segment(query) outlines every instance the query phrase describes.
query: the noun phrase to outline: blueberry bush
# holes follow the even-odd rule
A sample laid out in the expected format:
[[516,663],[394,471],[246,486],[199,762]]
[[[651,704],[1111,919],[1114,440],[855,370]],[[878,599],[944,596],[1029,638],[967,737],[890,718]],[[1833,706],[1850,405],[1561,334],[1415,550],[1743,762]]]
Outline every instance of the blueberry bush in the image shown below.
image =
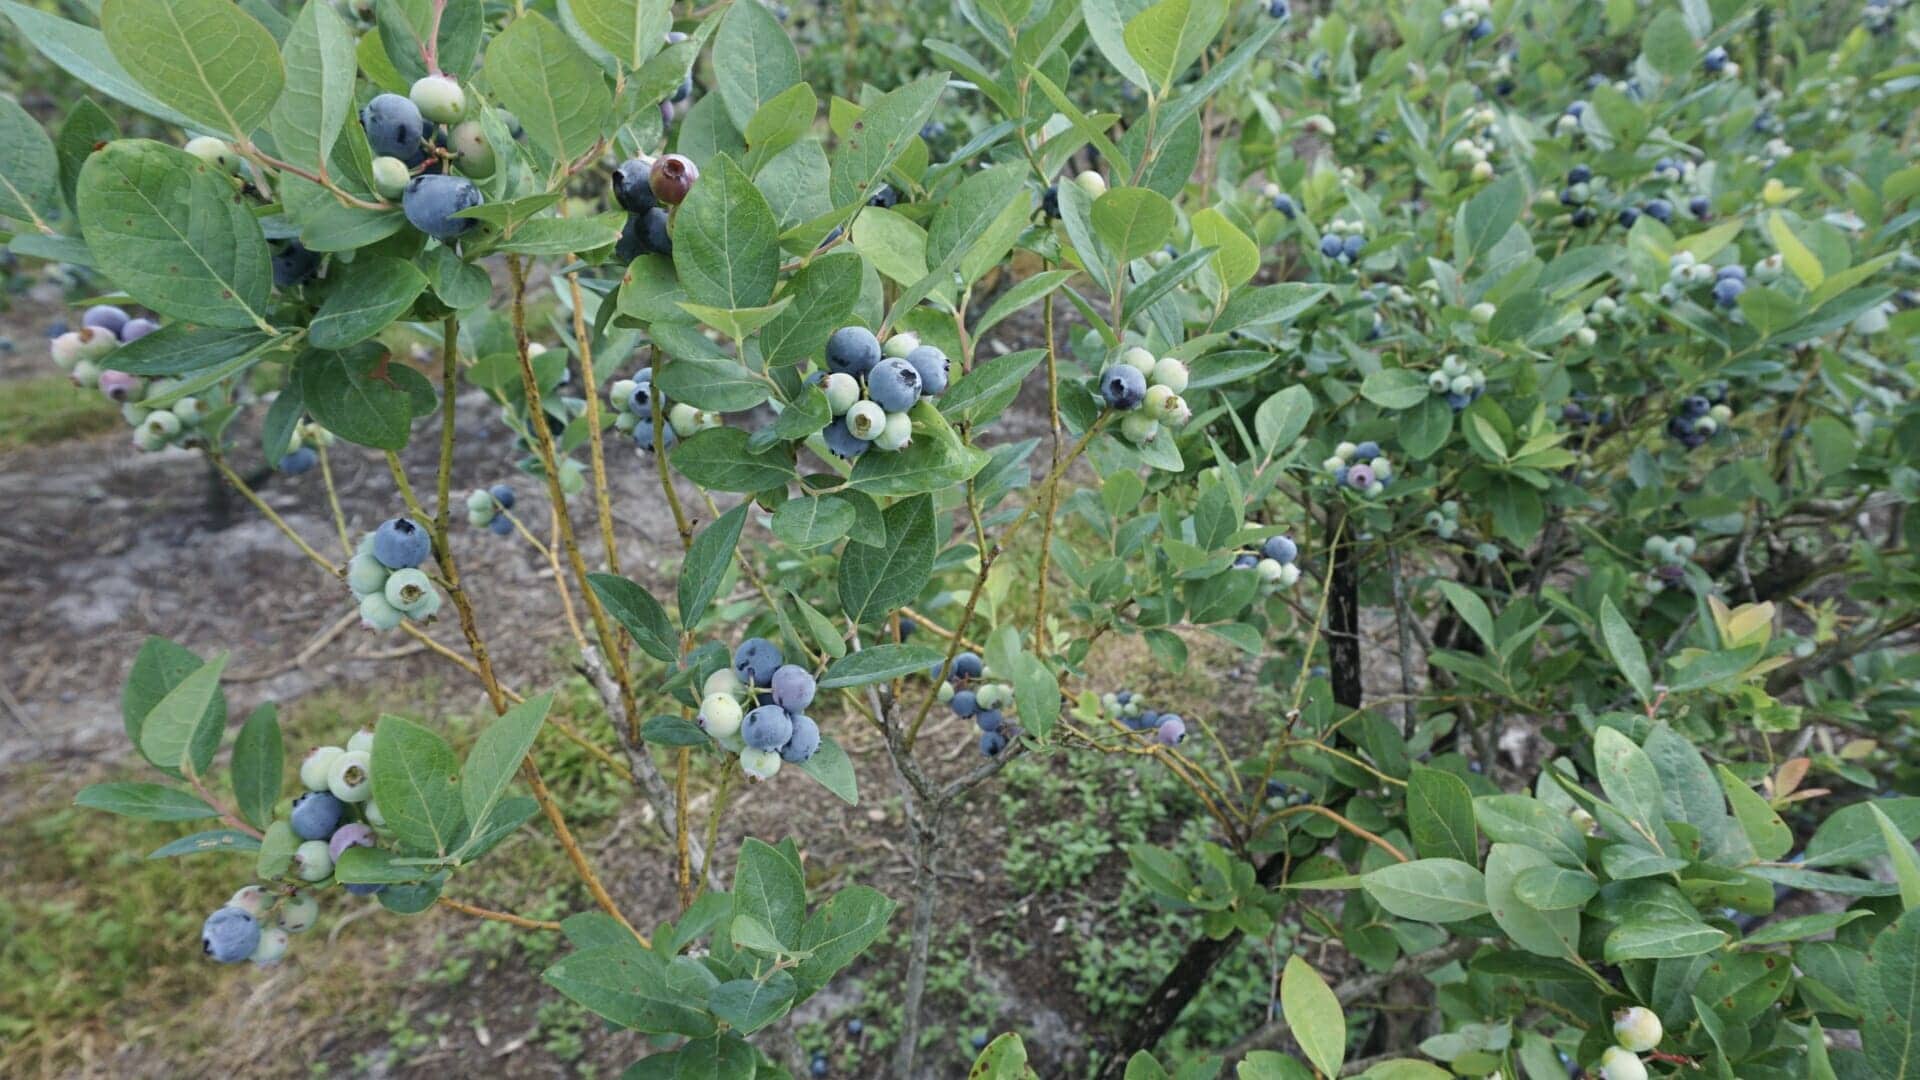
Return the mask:
[[[1235,2],[1203,0],[972,0],[956,5],[427,0],[105,0],[86,22],[0,0],[11,29],[79,83],[141,114],[142,139],[85,99],[50,131],[0,96],[0,207],[13,257],[77,267],[104,285],[48,342],[53,362],[120,405],[138,450],[192,449],[276,526],[371,632],[410,636],[478,683],[495,714],[461,759],[437,731],[395,715],[290,761],[272,705],[231,724],[222,687],[226,658],[151,639],[124,692],[127,737],[160,779],[88,787],[80,804],[147,820],[209,823],[155,854],[229,853],[240,890],[205,917],[204,957],[271,966],[341,905],[376,903],[397,918],[438,906],[565,941],[544,981],[613,1025],[650,1036],[630,1077],[789,1075],[764,1036],[890,932],[904,933],[890,1076],[931,1071],[920,1038],[944,852],[1011,760],[1130,755],[1188,792],[1202,838],[1134,830],[1127,881],[1191,936],[1080,1070],[1102,1077],[1595,1077],[1888,1078],[1920,1075],[1920,779],[1913,722],[1920,703],[1919,293],[1920,19],[1903,0]],[[602,746],[553,713],[553,690],[507,685],[460,569],[463,549],[523,543],[553,570],[571,653],[618,738]],[[714,850],[729,796],[745,783],[808,786],[848,802],[896,789],[907,810],[912,887],[821,883],[807,872],[805,813],[785,836]],[[606,887],[530,751],[545,730],[573,740],[625,780],[669,839],[677,906],[645,911]],[[462,901],[459,874],[521,828],[550,832],[595,905],[553,922]],[[1285,942],[1262,1014],[1210,1047],[1163,1039],[1241,938]],[[1254,716],[1157,699],[1098,662],[1101,639],[1132,639],[1165,672],[1234,655],[1264,687]],[[657,477],[681,548],[671,596],[622,573],[613,474]],[[460,387],[490,397],[519,452],[485,488],[452,490]],[[353,536],[329,464],[351,444],[391,472],[392,514]],[[247,480],[261,462],[310,492],[338,537],[303,537]],[[1018,1032],[983,1041],[975,1076],[1035,1075]],[[841,744],[862,728],[885,749],[864,776]],[[1028,874],[1080,881],[1086,871],[1024,849]],[[432,446],[439,468],[412,476],[400,450]]]

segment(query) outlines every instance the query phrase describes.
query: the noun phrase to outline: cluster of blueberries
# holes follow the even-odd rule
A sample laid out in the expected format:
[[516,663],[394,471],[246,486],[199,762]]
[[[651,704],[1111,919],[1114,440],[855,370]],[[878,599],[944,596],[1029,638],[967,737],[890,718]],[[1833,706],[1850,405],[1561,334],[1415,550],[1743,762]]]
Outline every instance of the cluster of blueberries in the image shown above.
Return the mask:
[[1444,357],[1440,368],[1428,376],[1429,389],[1434,394],[1443,395],[1447,403],[1456,413],[1463,410],[1483,393],[1486,385],[1486,377],[1483,370],[1460,359],[1457,355],[1449,354]]
[[288,448],[276,465],[277,469],[284,474],[294,476],[305,474],[315,468],[319,460],[319,450],[333,445],[335,437],[332,432],[312,421],[304,420],[297,424]]
[[1162,713],[1146,708],[1141,700],[1129,691],[1123,690],[1102,695],[1101,704],[1103,715],[1133,731],[1154,733],[1154,737],[1161,745],[1172,747],[1180,745],[1186,737],[1186,725],[1183,717],[1173,713]]
[[1369,440],[1358,444],[1343,441],[1336,446],[1334,454],[1322,463],[1337,485],[1348,487],[1367,496],[1378,496],[1393,478],[1392,463],[1382,452],[1377,442]]
[[1493,33],[1494,26],[1490,18],[1492,9],[1491,0],[1454,0],[1453,5],[1443,12],[1441,18],[1442,28],[1449,32],[1464,32],[1470,40],[1481,40]]
[[[311,751],[301,763],[299,776],[305,792],[293,801],[286,823],[299,842],[290,861],[291,874],[307,886],[322,887],[333,875],[335,865],[349,847],[373,847],[376,829],[386,824],[371,796],[371,760],[374,732],[361,729],[343,746],[324,746]],[[207,917],[202,926],[203,952],[217,962],[227,964],[248,960],[263,966],[278,962],[287,951],[290,935],[308,931],[317,921],[320,905],[311,890],[248,885]],[[365,896],[383,891],[385,885],[347,884],[343,887],[353,895]]]
[[1178,430],[1192,418],[1191,409],[1181,395],[1189,383],[1189,372],[1185,363],[1174,357],[1156,357],[1147,349],[1136,346],[1125,350],[1116,361],[1102,371],[1098,383],[1101,398],[1109,408],[1127,413],[1121,421],[1121,435],[1136,446],[1150,443],[1157,438],[1163,425]]
[[[390,92],[377,95],[361,110],[359,118],[374,154],[372,172],[375,188],[384,198],[399,198],[405,218],[419,231],[444,242],[456,239],[474,225],[473,219],[455,216],[486,201],[470,178],[486,179],[497,169],[497,156],[478,119],[463,119],[469,110],[466,94],[457,81],[446,75],[427,75],[416,81],[406,97]],[[456,176],[446,170],[450,164],[465,174]]]
[[69,329],[64,320],[49,326],[49,348],[52,359],[79,387],[98,388],[107,398],[120,404],[123,418],[133,429],[133,442],[139,450],[150,452],[192,439],[215,406],[200,396],[180,396],[162,405],[149,407],[141,402],[170,398],[182,384],[174,378],[146,378],[106,367],[110,355],[119,347],[141,339],[160,328],[152,318],[132,316],[121,307],[104,304],[90,307],[82,315],[78,329]]
[[[1108,186],[1104,177],[1095,170],[1084,170],[1072,178],[1071,182],[1085,192],[1090,200],[1097,199],[1108,191]],[[1041,209],[1044,217],[1050,220],[1060,219],[1058,184],[1048,186],[1042,194]]]
[[698,167],[689,159],[679,154],[668,154],[656,160],[645,157],[633,157],[614,168],[612,175],[612,189],[615,200],[629,215],[615,249],[616,258],[624,264],[644,254],[671,255],[673,249],[669,226],[671,222],[669,207],[676,206],[684,200],[699,177]]
[[1273,209],[1289,220],[1294,220],[1299,212],[1299,207],[1291,196],[1281,191],[1278,185],[1274,183],[1268,183],[1263,187],[1262,196],[1269,201]]
[[347,568],[347,583],[358,601],[363,626],[379,631],[393,631],[406,617],[423,622],[438,612],[443,600],[431,578],[419,568],[431,552],[431,542],[426,529],[408,517],[396,517],[383,522],[377,529],[363,538]]
[[1564,403],[1562,407],[1562,420],[1575,426],[1608,425],[1613,422],[1614,415],[1611,397],[1603,398],[1598,404],[1598,410],[1589,407],[1582,394],[1575,394],[1575,399]]
[[[1718,266],[1698,260],[1691,252],[1679,251],[1669,257],[1669,279],[1659,292],[1663,300],[1671,301],[1678,298],[1686,288],[1711,282],[1713,301],[1722,309],[1731,310],[1737,307],[1739,298],[1747,288],[1748,272],[1742,264],[1736,262]],[[1779,263],[1768,264],[1763,260],[1755,269],[1755,278],[1770,281],[1778,275]]]
[[[1006,720],[1005,711],[1015,700],[1012,688],[1004,684],[985,682],[986,670],[982,657],[970,651],[963,651],[955,656],[946,681],[938,689],[938,699],[948,705],[955,716],[973,720],[980,732],[978,743],[981,756],[994,757],[1001,753],[1019,731]],[[931,672],[937,677],[938,667]]]
[[516,495],[511,486],[503,483],[471,491],[466,502],[469,523],[476,528],[486,528],[498,536],[510,536],[514,530],[514,522],[508,513],[516,504]]
[[1424,518],[1426,527],[1443,540],[1451,540],[1459,531],[1459,503],[1454,500],[1446,500],[1441,503],[1438,508],[1428,511]]
[[1589,165],[1581,163],[1570,168],[1558,196],[1559,203],[1571,211],[1569,220],[1575,227],[1585,227],[1594,223],[1598,216],[1589,204],[1592,199],[1595,182],[1594,173]]
[[698,723],[719,745],[738,755],[743,772],[757,780],[771,779],[785,763],[802,764],[818,751],[822,739],[817,723],[805,713],[817,694],[817,679],[803,667],[785,663],[779,647],[767,639],[756,637],[741,642],[734,652],[731,667],[717,670],[704,682]]
[[840,458],[853,459],[870,449],[895,452],[910,445],[913,428],[909,411],[924,397],[943,395],[949,384],[949,357],[935,345],[924,344],[911,332],[894,333],[884,344],[866,327],[854,325],[836,329],[826,342],[826,370],[812,372],[807,383],[819,386],[826,396],[833,418],[821,434],[827,448]]
[[649,367],[638,370],[632,378],[617,380],[608,387],[609,401],[616,411],[615,429],[631,435],[639,452],[652,453],[655,442],[653,415],[655,395],[659,395],[658,403],[667,421],[659,433],[662,448],[671,448],[682,438],[722,425],[719,414],[698,409],[684,402],[670,403],[664,394],[651,386],[652,371]]
[[1358,259],[1366,247],[1365,223],[1335,218],[1330,222],[1319,244],[1320,253],[1327,258],[1350,264]]
[[1643,545],[1643,554],[1657,563],[1644,582],[1648,590],[1656,593],[1679,585],[1684,581],[1686,567],[1696,550],[1696,543],[1690,536],[1668,537],[1648,536]]
[[1301,570],[1297,562],[1298,546],[1290,537],[1281,535],[1266,538],[1257,554],[1252,552],[1241,552],[1235,558],[1233,565],[1236,569],[1253,569],[1269,593],[1292,587],[1300,578]]
[[1725,387],[1717,384],[1707,387],[1705,393],[1690,395],[1682,400],[1678,409],[1669,419],[1666,425],[1667,433],[1690,451],[1704,444],[1729,423],[1733,415],[1732,409],[1725,401]]
[[1656,1049],[1664,1036],[1664,1028],[1657,1015],[1646,1007],[1634,1006],[1615,1012],[1613,1025],[1614,1043],[1603,1051],[1599,1060],[1598,1074],[1601,1080],[1647,1080],[1648,1072],[1640,1054]]

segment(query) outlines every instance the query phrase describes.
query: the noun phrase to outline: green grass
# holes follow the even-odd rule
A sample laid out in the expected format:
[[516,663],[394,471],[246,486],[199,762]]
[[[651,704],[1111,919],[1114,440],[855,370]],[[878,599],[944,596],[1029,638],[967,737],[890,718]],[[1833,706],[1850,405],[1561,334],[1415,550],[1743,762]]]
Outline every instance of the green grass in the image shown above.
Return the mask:
[[0,394],[0,451],[55,443],[110,431],[122,425],[118,407],[96,391],[75,386],[65,375],[50,374],[6,382],[6,391]]

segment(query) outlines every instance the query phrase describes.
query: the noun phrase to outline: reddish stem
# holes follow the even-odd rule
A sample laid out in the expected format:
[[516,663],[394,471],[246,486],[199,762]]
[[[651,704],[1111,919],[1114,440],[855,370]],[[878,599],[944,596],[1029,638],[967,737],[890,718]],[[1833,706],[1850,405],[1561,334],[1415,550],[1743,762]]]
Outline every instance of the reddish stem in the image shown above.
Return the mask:
[[437,40],[442,18],[446,5],[446,0],[433,0],[431,20],[428,34],[421,46],[423,60],[430,75],[441,75],[437,60]]

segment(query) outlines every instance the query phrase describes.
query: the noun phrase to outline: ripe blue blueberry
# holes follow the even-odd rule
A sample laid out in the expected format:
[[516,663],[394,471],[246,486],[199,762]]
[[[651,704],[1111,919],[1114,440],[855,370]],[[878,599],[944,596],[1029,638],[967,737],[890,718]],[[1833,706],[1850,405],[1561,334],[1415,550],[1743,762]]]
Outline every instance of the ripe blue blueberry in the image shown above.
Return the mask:
[[382,523],[374,533],[371,552],[380,563],[390,569],[416,568],[430,554],[431,544],[427,531],[408,517],[395,517]]
[[858,1037],[863,1033],[864,1027],[862,1019],[856,1017],[849,1020],[846,1025],[846,1031],[849,1036]]
[[1618,218],[1619,223],[1624,227],[1630,228],[1638,219],[1640,212],[1636,209],[1632,207],[1624,207],[1619,211]]
[[848,459],[856,458],[872,446],[871,442],[860,438],[852,433],[848,428],[844,417],[838,417],[822,431],[822,437],[828,449],[837,456]]
[[823,1078],[829,1075],[830,1067],[827,1057],[821,1055],[815,1055],[810,1061],[810,1075],[816,1078]]
[[511,486],[503,483],[494,485],[489,489],[489,493],[497,504],[502,508],[510,510],[515,506],[516,498],[514,491]]
[[979,737],[979,749],[982,756],[989,757],[996,757],[1004,750],[1007,744],[1007,738],[1001,731],[984,731]]
[[296,240],[288,240],[274,246],[270,260],[274,285],[281,289],[290,289],[311,279],[318,270],[321,258]]
[[1259,561],[1258,557],[1249,553],[1241,553],[1235,557],[1233,565],[1234,569],[1252,569],[1256,567]]
[[295,835],[302,840],[325,840],[337,830],[346,813],[346,805],[328,791],[313,791],[302,795],[293,802],[288,820]]
[[1144,374],[1137,368],[1128,364],[1115,364],[1102,373],[1100,380],[1100,388],[1102,396],[1108,406],[1115,409],[1130,410],[1137,408],[1145,401],[1147,387]]
[[949,382],[949,359],[943,351],[931,345],[922,345],[908,351],[904,359],[919,376],[921,392],[928,396],[937,396],[945,392]]
[[1692,395],[1683,400],[1681,411],[1683,415],[1689,418],[1696,418],[1706,415],[1711,409],[1711,402],[1705,395]]
[[1590,165],[1584,164],[1577,164],[1570,169],[1567,175],[1568,184],[1589,183],[1594,175]]
[[657,206],[658,202],[650,187],[651,161],[641,156],[625,161],[614,169],[612,175],[612,190],[618,205],[632,214],[640,214]]
[[864,378],[881,360],[881,347],[875,335],[864,326],[847,326],[837,330],[830,336],[827,347],[827,362],[830,371],[847,373],[857,378]]
[[889,209],[898,204],[899,198],[897,191],[887,184],[881,184],[868,199],[868,205],[878,208]]
[[814,701],[817,690],[816,680],[807,670],[796,665],[787,664],[779,667],[773,674],[770,682],[773,702],[791,712],[799,713]]
[[1380,448],[1378,443],[1374,441],[1367,441],[1358,444],[1355,449],[1353,457],[1356,461],[1368,462],[1380,456]]
[[1483,17],[1469,30],[1468,36],[1470,40],[1478,41],[1492,34],[1494,30],[1494,26],[1490,20]]
[[1162,744],[1168,746],[1177,746],[1185,739],[1186,727],[1182,718],[1176,714],[1168,714],[1160,718],[1156,738]]
[[495,535],[504,537],[512,534],[514,530],[514,524],[510,518],[503,516],[497,516],[488,523],[488,529]]
[[151,319],[140,317],[131,319],[122,327],[119,333],[120,340],[124,344],[138,340],[159,329],[159,324]]
[[763,705],[748,712],[743,721],[740,734],[747,747],[765,752],[776,752],[788,742],[794,733],[793,716],[777,705]]
[[382,93],[371,100],[360,112],[360,119],[373,154],[398,158],[411,167],[421,164],[428,157],[425,146],[426,122],[418,107],[406,97],[393,93]]
[[1001,731],[1004,721],[1003,713],[996,709],[984,709],[978,711],[973,717],[978,728],[983,732],[991,733]]
[[907,360],[895,358],[878,361],[866,378],[870,399],[890,413],[907,411],[918,401],[921,390],[921,380],[918,371]]
[[744,686],[771,688],[775,672],[783,665],[783,656],[778,647],[765,638],[755,637],[744,640],[735,650],[732,662],[733,670]]
[[1696,219],[1704,221],[1711,216],[1711,200],[1705,196],[1696,196],[1689,200],[1689,211]]
[[1270,0],[1267,6],[1267,15],[1275,20],[1286,21],[1290,16],[1290,9],[1287,0]]
[[1274,209],[1290,220],[1296,217],[1297,207],[1289,195],[1283,193],[1274,197],[1272,205]]
[[954,693],[949,704],[952,711],[957,717],[972,717],[979,712],[976,692],[972,690],[961,690]]
[[951,669],[951,676],[956,682],[980,678],[984,671],[984,664],[979,655],[970,651],[963,651],[954,657]]
[[402,207],[408,222],[425,234],[444,241],[459,237],[475,224],[473,219],[454,216],[459,212],[483,204],[484,198],[477,187],[466,178],[437,174],[423,174],[410,181],[403,194]]
[[333,832],[328,839],[328,849],[330,855],[336,863],[345,850],[351,847],[371,847],[375,844],[373,830],[365,824],[354,822],[342,826]]
[[1284,564],[1292,563],[1298,556],[1297,544],[1288,536],[1275,536],[1267,539],[1262,545],[1262,555]]
[[104,330],[117,338],[131,317],[124,309],[111,305],[95,305],[84,312],[81,321],[82,326]]
[[1725,70],[1729,59],[1728,51],[1723,47],[1717,46],[1708,51],[1703,58],[1703,66],[1708,73],[1719,74]]
[[1740,278],[1730,276],[1720,278],[1716,283],[1713,289],[1713,295],[1716,302],[1723,308],[1732,308],[1736,306],[1739,296],[1745,291],[1745,284]]
[[360,883],[345,883],[343,887],[350,895],[359,896],[366,896],[378,894],[386,890],[388,886],[384,884]]
[[1343,253],[1342,237],[1332,234],[1322,235],[1319,245],[1319,249],[1322,255],[1328,258],[1337,258]]
[[778,751],[783,760],[791,764],[800,764],[810,759],[820,746],[821,736],[817,723],[805,714],[791,714],[791,733],[787,741]]
[[1644,212],[1663,224],[1670,224],[1673,217],[1673,206],[1669,201],[1663,198],[1655,198],[1644,205]]
[[1364,250],[1367,242],[1363,236],[1356,234],[1349,234],[1343,239],[1341,256],[1350,261],[1358,258]]
[[283,456],[278,466],[279,470],[286,475],[293,476],[301,475],[313,469],[318,461],[317,451],[309,447],[300,447]]
[[1061,215],[1059,207],[1058,185],[1050,185],[1043,193],[1041,207],[1044,216],[1049,219],[1059,219]]
[[259,925],[253,915],[238,907],[226,906],[209,915],[203,924],[202,935],[203,951],[218,963],[237,963],[250,957],[259,943],[261,933]]

